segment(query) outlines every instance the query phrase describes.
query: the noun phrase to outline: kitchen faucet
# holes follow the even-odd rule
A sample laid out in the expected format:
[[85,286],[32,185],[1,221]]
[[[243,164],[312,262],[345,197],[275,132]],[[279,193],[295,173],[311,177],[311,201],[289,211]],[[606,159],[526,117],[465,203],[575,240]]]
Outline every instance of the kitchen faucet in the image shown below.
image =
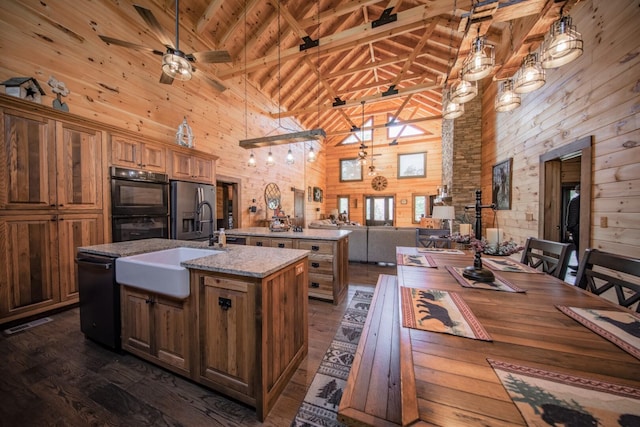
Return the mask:
[[200,218],[202,213],[202,209],[205,205],[209,207],[210,216],[209,221],[209,246],[214,246],[215,240],[213,229],[213,213],[211,204],[205,200],[198,204],[196,209],[199,220],[200,226],[203,222]]

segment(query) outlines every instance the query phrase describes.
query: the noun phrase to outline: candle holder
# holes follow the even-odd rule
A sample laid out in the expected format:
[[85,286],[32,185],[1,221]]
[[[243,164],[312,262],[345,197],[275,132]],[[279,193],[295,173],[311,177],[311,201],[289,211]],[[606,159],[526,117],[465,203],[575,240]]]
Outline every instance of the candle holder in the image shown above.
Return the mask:
[[[481,282],[493,282],[495,279],[493,272],[487,269],[483,268],[481,257],[482,249],[475,246],[474,265],[466,267],[463,271],[463,276],[470,280]],[[476,201],[475,205],[466,206],[465,209],[475,209],[476,224],[475,225],[475,237],[477,241],[481,241],[482,237],[482,231],[481,210],[487,208],[496,209],[496,204],[486,205],[481,205],[481,190],[476,190]]]

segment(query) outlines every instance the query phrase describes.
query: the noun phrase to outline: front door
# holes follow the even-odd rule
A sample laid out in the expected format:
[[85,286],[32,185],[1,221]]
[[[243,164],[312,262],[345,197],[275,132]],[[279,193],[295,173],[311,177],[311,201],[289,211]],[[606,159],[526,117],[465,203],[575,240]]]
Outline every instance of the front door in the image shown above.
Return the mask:
[[292,223],[293,226],[297,226],[304,227],[305,221],[305,194],[304,190],[294,189],[294,209]]

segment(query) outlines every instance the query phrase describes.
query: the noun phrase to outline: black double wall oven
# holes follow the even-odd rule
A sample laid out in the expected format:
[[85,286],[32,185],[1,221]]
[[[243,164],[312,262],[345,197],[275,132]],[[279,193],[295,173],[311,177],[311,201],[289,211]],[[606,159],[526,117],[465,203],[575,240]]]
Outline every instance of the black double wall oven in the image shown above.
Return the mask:
[[169,182],[167,174],[113,167],[111,167],[111,188],[112,238],[113,242],[118,242],[154,238],[169,238]]

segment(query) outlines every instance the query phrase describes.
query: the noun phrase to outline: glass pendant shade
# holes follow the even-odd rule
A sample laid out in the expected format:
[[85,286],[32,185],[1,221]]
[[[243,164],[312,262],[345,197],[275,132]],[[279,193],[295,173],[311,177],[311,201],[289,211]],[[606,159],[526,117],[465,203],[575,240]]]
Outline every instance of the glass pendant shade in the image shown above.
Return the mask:
[[266,164],[267,166],[271,166],[275,165],[275,163],[271,150],[270,150],[268,154]]
[[521,102],[520,95],[515,92],[514,93],[512,79],[501,81],[495,103],[495,110],[498,112],[507,112],[515,109],[520,106]]
[[293,164],[294,164],[294,157],[291,148],[289,148],[286,158],[286,163],[290,165]]
[[162,72],[168,76],[174,79],[185,81],[190,80],[192,77],[191,65],[187,59],[183,56],[180,51],[176,51],[172,54],[168,53],[163,56]]
[[545,71],[538,60],[538,55],[535,53],[529,53],[523,60],[521,68],[517,72],[515,76],[514,87],[514,91],[521,94],[531,92],[541,87],[545,84]]
[[442,114],[443,118],[448,120],[457,118],[461,116],[464,112],[464,105],[457,103],[451,101],[450,96],[450,92],[446,91],[443,96],[442,105]]
[[583,42],[581,34],[576,31],[576,27],[572,23],[571,16],[563,16],[558,21],[554,22],[544,40],[542,46],[541,64],[543,68],[555,68],[566,64],[578,58],[583,52]]
[[249,167],[256,167],[256,159],[253,152],[251,152],[248,160],[247,165]]
[[490,45],[486,45],[483,37],[478,36],[473,40],[472,48],[464,62],[462,70],[463,78],[468,81],[476,81],[482,79],[490,74],[495,64],[494,47]]
[[468,81],[461,77],[451,88],[450,100],[455,103],[460,104],[465,103],[470,101],[476,97],[478,93],[478,89],[477,82],[472,82]]
[[313,148],[313,146],[311,146],[308,153],[307,157],[307,161],[311,163],[315,162],[316,158],[316,154]]

